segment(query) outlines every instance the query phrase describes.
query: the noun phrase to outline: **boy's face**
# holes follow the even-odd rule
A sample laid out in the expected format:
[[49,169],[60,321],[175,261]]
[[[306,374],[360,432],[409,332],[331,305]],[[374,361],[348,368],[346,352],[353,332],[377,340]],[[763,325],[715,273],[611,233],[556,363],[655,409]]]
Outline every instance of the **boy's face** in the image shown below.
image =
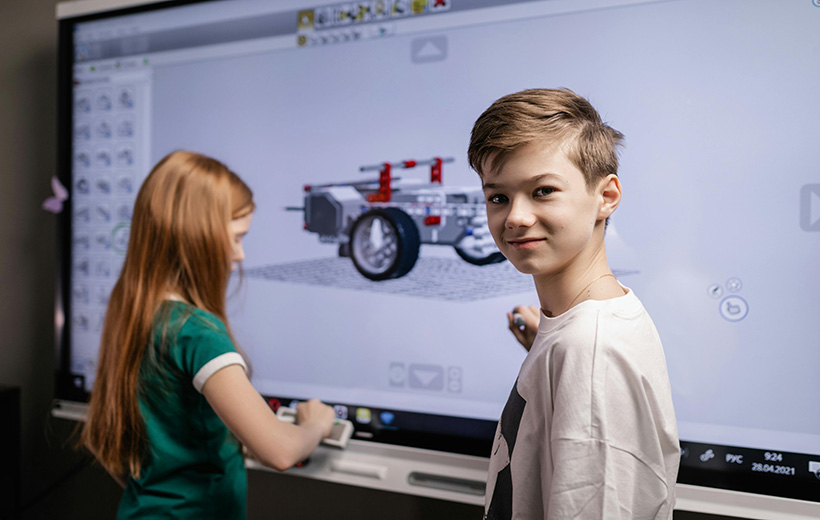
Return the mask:
[[[563,146],[533,143],[514,151],[497,171],[489,171],[489,160],[484,163],[483,185],[490,231],[501,252],[521,272],[538,276],[553,276],[563,272],[581,258],[592,258],[603,245],[603,229],[605,220],[614,210],[620,198],[620,187],[615,176],[605,178],[592,191],[588,190],[583,174],[567,157]],[[611,196],[607,191],[613,182],[617,185],[617,199],[612,205]],[[596,235],[596,223],[601,231]]]

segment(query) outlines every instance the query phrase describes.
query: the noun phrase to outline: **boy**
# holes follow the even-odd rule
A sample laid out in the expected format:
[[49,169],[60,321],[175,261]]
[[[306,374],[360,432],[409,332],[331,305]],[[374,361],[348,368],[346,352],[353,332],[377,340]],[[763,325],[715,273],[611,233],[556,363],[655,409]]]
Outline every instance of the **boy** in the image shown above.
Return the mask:
[[654,324],[636,296],[618,282],[607,265],[604,236],[607,220],[621,202],[617,152],[624,136],[604,123],[588,101],[569,90],[532,89],[500,98],[478,118],[473,129],[467,158],[482,180],[490,230],[499,249],[518,270],[533,276],[541,307],[539,329],[501,416],[491,456],[485,508],[485,519],[671,519],[679,460],[679,443],[664,354]]

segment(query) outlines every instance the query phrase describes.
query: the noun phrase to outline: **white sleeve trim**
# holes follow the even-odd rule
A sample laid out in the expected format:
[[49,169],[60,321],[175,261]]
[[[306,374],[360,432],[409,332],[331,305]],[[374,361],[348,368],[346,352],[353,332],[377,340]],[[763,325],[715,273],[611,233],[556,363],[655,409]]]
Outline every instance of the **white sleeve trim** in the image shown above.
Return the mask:
[[196,390],[201,393],[205,383],[217,372],[223,368],[232,365],[241,365],[247,373],[247,366],[244,360],[240,354],[236,352],[229,352],[214,358],[205,364],[195,375],[193,379],[193,384]]

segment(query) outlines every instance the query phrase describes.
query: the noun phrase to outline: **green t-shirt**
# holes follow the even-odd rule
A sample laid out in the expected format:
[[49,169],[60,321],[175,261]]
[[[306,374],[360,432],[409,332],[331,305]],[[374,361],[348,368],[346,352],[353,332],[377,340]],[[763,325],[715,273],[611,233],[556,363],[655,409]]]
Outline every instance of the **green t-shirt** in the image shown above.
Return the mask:
[[183,303],[167,301],[162,306],[157,316],[155,327],[155,341],[146,352],[140,370],[139,406],[146,426],[148,443],[139,479],[129,478],[118,511],[118,519],[153,518],[244,519],[246,514],[247,479],[240,444],[231,434],[200,392],[207,378],[221,368],[233,364],[244,364],[221,321],[213,314]]

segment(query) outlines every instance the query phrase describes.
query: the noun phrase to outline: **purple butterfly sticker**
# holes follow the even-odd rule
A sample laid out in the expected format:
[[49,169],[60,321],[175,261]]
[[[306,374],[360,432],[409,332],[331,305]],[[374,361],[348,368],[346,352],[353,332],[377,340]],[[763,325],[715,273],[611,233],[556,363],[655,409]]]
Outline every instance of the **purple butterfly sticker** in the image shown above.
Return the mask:
[[63,202],[68,199],[69,196],[68,191],[60,182],[56,176],[52,176],[51,183],[52,190],[54,195],[46,199],[42,204],[43,209],[52,213],[57,214],[61,212],[63,208]]

